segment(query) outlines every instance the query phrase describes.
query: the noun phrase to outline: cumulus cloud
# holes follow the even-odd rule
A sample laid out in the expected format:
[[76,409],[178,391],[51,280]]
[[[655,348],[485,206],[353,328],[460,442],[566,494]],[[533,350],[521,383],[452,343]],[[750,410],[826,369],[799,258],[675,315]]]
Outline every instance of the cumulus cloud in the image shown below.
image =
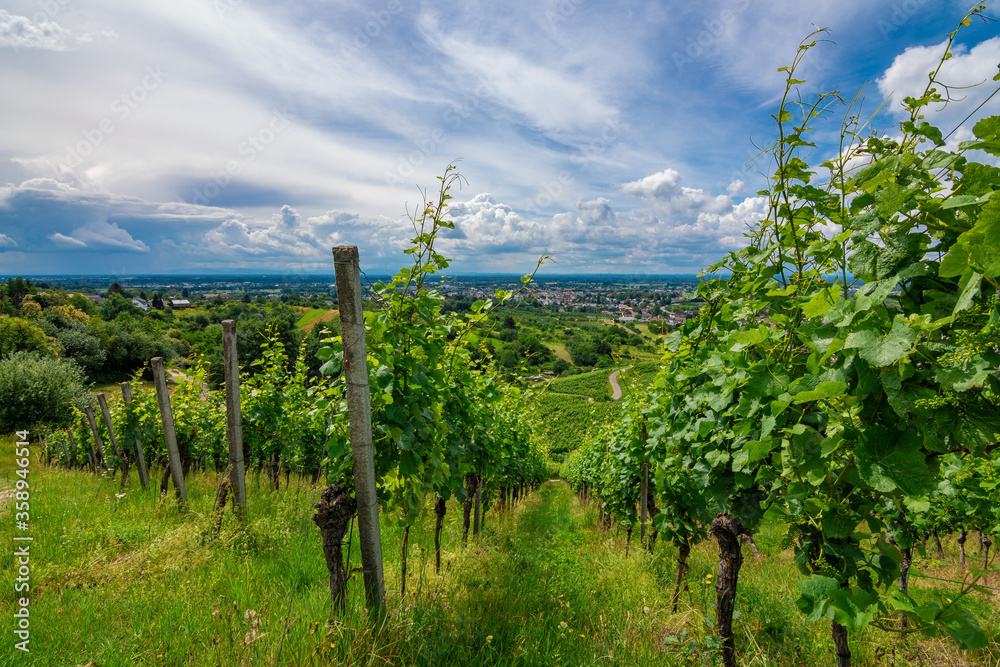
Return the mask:
[[681,185],[681,174],[673,169],[667,169],[632,182],[626,183],[620,189],[625,193],[631,195],[648,204],[661,213],[671,216],[695,216],[704,213],[722,214],[732,206],[732,195],[743,187],[742,181],[735,181],[728,186],[726,195],[713,195],[699,188],[692,188]]
[[525,219],[510,206],[496,201],[493,195],[486,193],[480,193],[470,200],[454,207],[450,214],[455,224],[455,229],[442,234],[443,246],[467,255],[478,252],[498,252],[544,250],[539,246],[542,242],[537,224]]
[[0,47],[7,47],[17,49],[34,49],[56,51],[64,51],[76,49],[82,45],[103,39],[111,39],[115,37],[114,32],[105,26],[99,26],[92,30],[74,33],[54,21],[43,19],[36,22],[25,16],[13,14],[0,8]]
[[[929,108],[935,112],[927,119],[946,133],[951,131],[964,117],[985,101],[996,86],[990,85],[1000,63],[1000,37],[994,37],[973,46],[957,45],[952,49],[953,57],[944,63],[936,79],[943,84],[935,86],[941,94],[953,98],[947,105],[933,105]],[[908,97],[919,97],[927,85],[928,73],[934,70],[944,52],[946,41],[935,45],[910,47],[894,58],[891,65],[877,81],[879,92],[886,97],[893,96],[888,110],[898,119],[909,116],[903,108],[903,98]],[[978,117],[1000,113],[1000,98],[993,98],[978,113]]]
[[0,248],[7,247],[15,247],[18,245],[16,241],[4,234],[0,233]]

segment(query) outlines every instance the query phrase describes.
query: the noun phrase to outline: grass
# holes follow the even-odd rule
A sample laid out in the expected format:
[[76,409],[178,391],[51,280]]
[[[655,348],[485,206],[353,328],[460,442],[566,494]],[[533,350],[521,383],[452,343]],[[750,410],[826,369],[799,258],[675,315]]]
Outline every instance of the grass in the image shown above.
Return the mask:
[[[277,492],[249,487],[249,513],[245,526],[228,517],[216,539],[208,531],[217,475],[196,473],[189,481],[190,508],[183,516],[171,500],[158,501],[158,490],[139,490],[134,473],[122,496],[119,481],[44,467],[33,458],[31,480],[31,654],[16,652],[9,643],[0,649],[0,664],[35,665],[439,665],[715,665],[712,625],[714,590],[705,580],[718,567],[714,544],[706,541],[692,549],[689,585],[676,614],[669,607],[677,551],[660,542],[651,557],[633,540],[627,555],[622,531],[598,528],[595,504],[582,504],[562,482],[549,482],[509,513],[488,512],[482,537],[461,548],[458,506],[452,500],[444,527],[444,574],[433,574],[432,523],[427,515],[411,532],[409,591],[400,597],[398,562],[400,532],[383,516],[387,614],[377,626],[367,624],[359,580],[350,585],[350,614],[333,618],[318,531],[309,518],[318,491],[299,481]],[[749,553],[741,574],[735,627],[742,665],[788,667],[832,664],[828,622],[810,623],[796,609],[798,573],[782,546],[783,526],[768,522],[756,538],[766,557],[756,562]],[[993,638],[989,649],[963,654],[948,639],[902,638],[872,629],[851,639],[856,665],[1000,665],[998,598],[976,593],[970,603]],[[917,565],[926,575],[958,578],[950,547],[945,560],[919,559]],[[0,553],[5,609],[14,603],[12,549]],[[4,544],[12,544],[12,521],[0,527]],[[3,439],[2,456],[11,458],[12,438]],[[351,550],[351,567],[359,566],[357,548]],[[930,580],[916,580],[913,588],[931,585]]]
[[296,327],[301,330],[310,331],[318,324],[331,321],[338,316],[339,311],[335,310],[317,309],[307,309],[296,323]]
[[572,363],[571,356],[563,343],[547,341],[543,343],[554,353],[556,357],[568,362]]

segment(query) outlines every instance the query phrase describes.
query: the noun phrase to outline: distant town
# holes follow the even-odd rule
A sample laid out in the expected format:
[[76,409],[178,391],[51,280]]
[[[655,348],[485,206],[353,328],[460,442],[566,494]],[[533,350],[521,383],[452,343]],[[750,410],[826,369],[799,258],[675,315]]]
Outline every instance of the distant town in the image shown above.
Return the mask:
[[[119,284],[136,307],[144,311],[195,308],[212,301],[217,304],[231,300],[251,301],[277,299],[290,305],[336,308],[337,294],[334,275],[286,276],[250,275],[228,276],[30,276],[31,282],[40,287],[49,285],[68,291],[76,291],[99,305],[112,282]],[[699,280],[696,276],[538,276],[518,298],[522,307],[537,308],[558,313],[588,313],[623,322],[661,322],[672,327],[681,324],[699,309],[696,293]],[[459,310],[478,299],[489,298],[499,289],[516,290],[522,287],[519,275],[469,275],[443,278],[439,286],[440,293]],[[369,275],[364,278],[370,289],[388,277],[381,275]]]

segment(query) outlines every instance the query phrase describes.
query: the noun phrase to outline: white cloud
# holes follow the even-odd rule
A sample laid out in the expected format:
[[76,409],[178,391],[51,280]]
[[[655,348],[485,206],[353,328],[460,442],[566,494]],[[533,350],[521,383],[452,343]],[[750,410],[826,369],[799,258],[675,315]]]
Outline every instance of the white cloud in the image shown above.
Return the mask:
[[59,233],[52,233],[46,238],[48,238],[58,245],[70,248],[87,248],[87,244],[81,240]]
[[67,50],[74,47],[71,33],[57,23],[50,21],[41,21],[38,25],[26,16],[14,15],[0,8],[0,46],[16,48],[41,49],[59,51]]
[[443,30],[435,16],[425,12],[420,18],[419,25],[425,38],[451,60],[451,66],[485,82],[496,100],[525,117],[534,125],[547,131],[566,132],[598,128],[621,113],[605,100],[605,95],[588,81],[559,68],[555,63],[542,65],[525,54],[506,48],[488,45]]
[[[994,37],[970,47],[959,44],[952,49],[953,57],[944,63],[936,79],[951,89],[947,91],[942,84],[935,86],[940,94],[954,99],[946,105],[933,104],[928,107],[928,120],[947,134],[995,90],[996,85],[992,80],[997,73],[1000,62],[1000,37]],[[877,81],[879,92],[886,97],[892,96],[888,111],[897,118],[907,118],[908,114],[903,107],[904,97],[921,97],[928,81],[928,74],[935,69],[943,53],[946,41],[935,45],[910,47],[896,57],[891,65]],[[1000,97],[995,97],[978,111],[972,122],[977,118],[1000,113]]]
[[15,247],[18,245],[16,241],[8,236],[4,234],[0,233],[0,248],[11,247]]
[[149,252],[150,248],[143,242],[135,239],[125,230],[121,228],[116,224],[103,221],[97,221],[73,230],[72,238],[81,242],[91,249],[104,249],[116,251]]
[[0,8],[0,47],[9,47],[15,49],[34,49],[54,51],[64,51],[76,49],[82,45],[101,40],[109,40],[116,37],[115,33],[106,26],[100,25],[88,31],[82,31],[76,34],[57,23],[43,18],[37,22],[25,16],[13,14]]
[[[701,189],[682,186],[680,173],[673,169],[667,169],[632,182],[626,183],[620,188],[624,193],[634,196],[663,214],[670,216],[689,216],[704,213],[720,214],[732,206],[732,195],[712,195]],[[736,180],[728,186],[727,191],[742,188],[742,182]]]
[[540,252],[544,249],[544,240],[540,235],[539,225],[523,218],[509,205],[497,202],[492,194],[482,193],[470,200],[452,208],[450,215],[456,225],[454,231],[444,230],[441,235],[443,246],[467,256],[481,253],[534,250]]

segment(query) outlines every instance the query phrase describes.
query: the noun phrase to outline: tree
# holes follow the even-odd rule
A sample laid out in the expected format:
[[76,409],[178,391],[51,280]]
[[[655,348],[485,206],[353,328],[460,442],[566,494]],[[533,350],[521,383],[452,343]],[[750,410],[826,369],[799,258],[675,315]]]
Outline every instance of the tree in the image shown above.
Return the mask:
[[112,295],[116,294],[126,298],[127,295],[123,287],[117,282],[113,282],[109,287],[105,294],[106,299],[110,298]]
[[58,349],[58,344],[39,327],[22,318],[0,315],[0,359],[14,352],[21,351],[38,352],[48,356],[54,356]]
[[151,302],[151,307],[156,310],[164,310],[164,303],[159,293],[155,293]]
[[108,322],[115,320],[120,314],[125,313],[133,314],[139,312],[138,308],[134,306],[130,299],[118,292],[111,292],[109,289],[109,295],[104,302],[100,304],[100,311],[102,319]]

